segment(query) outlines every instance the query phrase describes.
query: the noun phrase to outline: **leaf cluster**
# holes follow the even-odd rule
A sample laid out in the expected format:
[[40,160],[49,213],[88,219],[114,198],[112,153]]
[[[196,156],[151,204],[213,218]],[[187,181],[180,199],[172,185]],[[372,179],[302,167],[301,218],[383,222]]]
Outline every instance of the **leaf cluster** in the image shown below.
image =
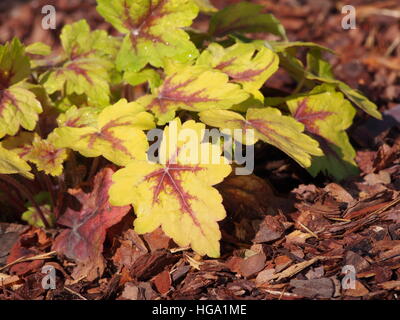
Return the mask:
[[[26,47],[17,39],[0,46],[0,179],[12,185],[7,192],[14,201],[21,194],[14,189],[22,188],[22,198],[30,201],[24,219],[38,222],[35,211],[46,227],[47,212],[60,213],[60,193],[93,175],[100,163],[113,164],[117,168],[109,194],[111,204],[115,206],[132,205],[136,216],[135,228],[138,233],[150,232],[160,227],[180,246],[190,246],[200,254],[218,258],[220,234],[218,222],[226,217],[221,196],[214,187],[230,174],[231,168],[221,156],[219,147],[201,140],[203,129],[213,127],[225,131],[254,129],[255,137],[240,142],[251,146],[258,142],[270,144],[284,152],[312,175],[325,174],[339,181],[357,173],[354,150],[345,131],[351,126],[358,107],[375,118],[381,117],[375,104],[343,82],[335,79],[329,64],[323,57],[332,51],[314,43],[289,41],[284,28],[273,15],[263,12],[263,7],[246,1],[217,10],[207,0],[97,0],[98,13],[120,33],[114,37],[101,30],[91,30],[85,19],[65,26],[61,33],[62,54],[54,55],[50,48],[40,42]],[[189,129],[199,133],[198,147],[220,157],[219,163],[208,165],[186,161],[184,142],[169,143],[174,131],[180,132]],[[293,93],[269,98],[265,93],[278,70],[286,71],[298,84]],[[152,142],[147,139],[146,132],[155,128],[163,130],[159,163],[149,162],[147,153]],[[200,11],[209,17],[209,29],[204,32],[190,27]],[[48,192],[47,203],[34,204],[36,191],[29,184],[37,183]],[[253,33],[269,33],[274,41],[252,40]],[[300,58],[300,49],[307,51],[305,59]],[[82,166],[88,170],[81,174]],[[40,209],[45,206],[46,215]]]

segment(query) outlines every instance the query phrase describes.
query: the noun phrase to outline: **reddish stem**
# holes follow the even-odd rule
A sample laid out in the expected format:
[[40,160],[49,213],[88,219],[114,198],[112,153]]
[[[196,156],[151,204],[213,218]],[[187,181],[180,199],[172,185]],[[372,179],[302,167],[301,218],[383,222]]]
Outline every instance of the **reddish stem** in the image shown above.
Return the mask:
[[46,228],[50,228],[50,226],[48,222],[39,205],[38,205],[30,191],[22,184],[12,177],[8,175],[0,175],[0,179],[7,183],[11,185],[18,190],[30,201],[37,211],[43,223]]

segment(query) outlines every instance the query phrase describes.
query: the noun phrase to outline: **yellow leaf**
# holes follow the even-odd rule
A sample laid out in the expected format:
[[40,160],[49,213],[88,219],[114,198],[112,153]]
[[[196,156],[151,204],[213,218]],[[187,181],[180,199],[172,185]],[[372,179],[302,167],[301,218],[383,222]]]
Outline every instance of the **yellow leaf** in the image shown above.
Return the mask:
[[[104,109],[98,114],[97,119],[86,124],[78,119],[71,121],[64,119],[59,122],[65,125],[55,130],[57,136],[56,143],[57,147],[67,147],[79,152],[86,157],[94,157],[103,156],[117,165],[125,165],[133,159],[138,159],[142,160],[146,159],[146,152],[148,148],[148,144],[146,136],[143,130],[153,129],[155,125],[151,114],[144,111],[143,107],[134,102],[128,103],[125,99],[121,99],[119,102]],[[70,116],[85,116],[76,111]],[[76,123],[82,123],[76,128]]]
[[[226,164],[226,159],[220,156],[221,150],[209,143],[201,142],[204,135],[205,124],[188,121],[182,124],[179,119],[175,119],[165,128],[162,142],[160,148],[160,163],[134,160],[125,167],[116,172],[113,176],[114,183],[110,189],[110,203],[120,206],[130,204],[134,207],[137,218],[134,223],[136,231],[141,234],[150,232],[161,226],[164,232],[169,236],[179,245],[183,247],[190,245],[198,254],[218,257],[220,253],[219,241],[221,237],[217,221],[224,219],[226,215],[221,196],[212,186],[221,182],[231,171],[230,165]],[[188,157],[184,154],[190,139],[185,139],[189,136],[181,132],[191,132],[195,139],[199,151],[198,162],[192,161],[195,157]],[[202,163],[200,154],[207,151],[211,154],[218,153],[219,160],[214,163]],[[174,142],[175,136],[179,140]]]

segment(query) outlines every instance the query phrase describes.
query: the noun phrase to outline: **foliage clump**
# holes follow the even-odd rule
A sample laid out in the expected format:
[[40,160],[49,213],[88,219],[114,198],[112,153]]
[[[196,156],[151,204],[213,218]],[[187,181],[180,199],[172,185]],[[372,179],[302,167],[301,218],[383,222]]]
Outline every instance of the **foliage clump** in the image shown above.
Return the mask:
[[[34,205],[35,198],[28,187],[21,189],[30,202],[25,219],[36,221],[35,210],[47,227],[46,217],[49,208],[58,214],[62,204],[59,197],[83,165],[89,162],[83,158],[94,158],[90,171],[95,171],[101,157],[119,168],[114,174],[109,193],[110,203],[115,206],[132,205],[136,216],[135,228],[138,233],[150,232],[159,227],[180,246],[190,246],[200,254],[218,258],[220,234],[218,224],[226,215],[221,196],[214,187],[230,174],[231,168],[221,156],[220,146],[199,140],[197,147],[220,157],[221,162],[207,165],[188,162],[184,155],[185,145],[181,141],[164,148],[171,135],[172,127],[179,131],[189,128],[200,134],[208,125],[225,131],[254,129],[254,139],[241,140],[244,144],[267,143],[283,151],[313,176],[322,173],[341,180],[357,173],[354,150],[346,133],[358,108],[377,118],[381,118],[376,106],[359,92],[333,77],[330,64],[323,59],[323,53],[331,50],[313,43],[289,42],[284,28],[274,16],[262,12],[262,7],[248,2],[239,3],[218,11],[205,0],[98,0],[98,12],[122,35],[112,36],[101,30],[92,31],[86,21],[82,20],[64,27],[61,33],[62,54],[54,56],[46,45],[38,43],[26,47],[17,39],[0,46],[0,178],[17,188],[28,179],[44,180],[49,192],[48,204]],[[281,97],[264,97],[264,88],[280,67],[298,83],[295,94]],[[149,162],[147,153],[152,141],[148,141],[146,132],[155,128],[163,130],[159,163]],[[210,16],[208,32],[202,32],[190,27],[200,11]],[[253,40],[250,35],[255,32],[272,33],[278,41]],[[145,95],[132,99],[132,91],[138,86],[146,88]],[[305,63],[298,56],[299,47],[308,49]],[[46,205],[46,215],[40,209]]]

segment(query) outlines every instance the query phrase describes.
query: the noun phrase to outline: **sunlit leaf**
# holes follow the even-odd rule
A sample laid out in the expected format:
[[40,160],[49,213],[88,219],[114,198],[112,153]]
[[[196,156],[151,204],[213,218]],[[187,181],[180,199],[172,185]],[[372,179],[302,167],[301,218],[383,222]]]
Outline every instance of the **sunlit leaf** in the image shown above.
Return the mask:
[[331,86],[323,85],[314,89],[309,95],[287,101],[288,106],[295,119],[304,124],[307,133],[320,142],[320,148],[324,151],[324,156],[313,157],[312,164],[308,170],[314,177],[321,171],[329,174],[340,180],[358,173],[357,167],[354,159],[356,154],[345,131],[351,124],[355,114],[355,110],[349,101],[345,100],[342,94],[334,90]]
[[91,32],[89,26],[85,20],[82,20],[73,24],[64,27],[61,34],[61,40],[64,50],[65,60],[41,76],[41,81],[49,94],[57,92],[61,92],[66,96],[74,94],[81,95],[86,94],[89,104],[97,106],[106,106],[109,102],[110,90],[109,86],[110,78],[110,71],[113,66],[111,59],[116,52],[117,48],[114,40],[108,36],[105,31],[99,30]]
[[24,52],[24,48],[19,40],[15,39],[10,43],[4,45],[0,45],[0,139],[6,135],[15,135],[21,127],[31,131],[35,128],[38,116],[42,111],[42,106],[33,93],[28,90],[24,84],[24,80],[30,75],[30,64],[29,59]]
[[174,118],[176,110],[181,109],[192,111],[199,111],[218,108],[219,109],[226,109],[247,99],[248,94],[241,89],[239,85],[230,83],[227,75],[221,72],[209,69],[202,66],[184,66],[182,67],[177,67],[172,74],[168,75],[161,86],[155,89],[152,94],[141,97],[137,102],[144,106],[148,110],[152,111],[158,119],[158,124],[164,124]]
[[58,176],[62,174],[63,170],[63,163],[66,159],[68,155],[67,151],[63,148],[59,148],[55,147],[55,139],[58,137],[52,133],[46,139],[42,139],[36,135],[32,143],[31,150],[25,155],[24,159],[28,160],[36,165],[38,170],[43,171],[47,174],[54,176]]
[[24,48],[20,41],[18,39],[14,38],[11,43],[7,43],[4,45],[0,45],[0,91],[26,78],[30,75],[30,65],[29,58],[25,55]]
[[0,91],[0,138],[6,135],[15,135],[21,126],[29,131],[34,129],[38,120],[38,116],[42,111],[42,106],[33,93],[18,84],[17,84]]
[[162,66],[164,58],[172,58],[176,60],[184,62],[194,59],[198,53],[196,48],[190,40],[188,34],[181,28],[189,26],[197,15],[199,10],[195,3],[191,0],[117,0],[113,1],[105,0],[98,0],[97,11],[120,32],[126,35],[123,41],[122,46],[117,58],[117,66],[120,70],[139,71],[148,63],[156,67]]
[[84,108],[78,108],[74,106],[70,108],[64,113],[60,114],[58,118],[57,117],[57,122],[59,127],[64,127],[62,126],[80,128],[87,126],[95,126],[96,124],[98,112],[92,108],[88,107]]
[[[311,164],[311,155],[323,155],[318,146],[318,142],[303,133],[304,125],[289,116],[282,115],[278,109],[268,107],[266,108],[256,109],[252,108],[247,110],[246,118],[239,114],[231,111],[223,110],[213,110],[201,112],[200,117],[201,121],[211,126],[218,127],[231,134],[237,140],[236,134],[231,130],[238,129],[243,131],[240,137],[243,139],[239,142],[246,144],[254,144],[257,140],[261,140],[270,144],[280,149],[291,157],[304,167],[309,167]],[[246,133],[246,130],[254,130],[254,139]]]
[[[223,219],[226,215],[221,196],[212,186],[219,183],[230,173],[231,169],[220,155],[221,151],[218,147],[209,143],[201,143],[204,132],[202,132],[206,125],[189,121],[182,124],[177,118],[165,128],[160,150],[160,163],[153,163],[146,161],[134,161],[118,171],[113,176],[114,183],[110,189],[110,202],[115,205],[133,204],[137,218],[135,222],[135,230],[141,234],[153,231],[159,227],[179,245],[184,247],[190,245],[198,254],[219,257],[219,241],[221,236],[217,222]],[[195,134],[196,140],[192,146],[204,152],[208,150],[210,155],[216,155],[218,159],[215,164],[205,164],[187,161],[184,149],[191,143],[185,139],[174,141],[174,137],[187,129]]]
[[107,54],[114,57],[117,53],[119,44],[117,40],[108,35],[107,31],[101,30],[97,30],[91,31],[89,26],[85,19],[65,26],[62,30],[60,37],[61,43],[66,55],[72,60],[82,56],[90,56],[94,54],[102,55]]
[[25,48],[25,52],[30,54],[39,55],[45,56],[50,54],[51,52],[51,47],[41,42],[36,42],[30,45],[29,45]]
[[150,88],[154,89],[154,88],[158,87],[161,83],[161,78],[158,72],[153,69],[145,69],[143,70],[138,72],[130,71],[124,73],[123,79],[128,83],[133,86],[134,86],[147,82],[149,83]]
[[103,156],[118,165],[124,165],[133,159],[145,159],[148,146],[146,135],[143,131],[154,127],[153,116],[144,111],[143,107],[134,102],[128,103],[125,99],[121,99],[118,103],[103,109],[97,116],[96,122],[92,122],[91,114],[85,121],[80,112],[74,111],[69,114],[67,119],[58,122],[63,125],[55,130],[56,135],[55,139],[57,147],[64,148],[70,148],[78,152],[87,157],[94,157]]
[[20,174],[31,179],[34,176],[30,172],[31,168],[28,163],[24,160],[20,158],[20,157],[17,153],[7,149],[0,145],[0,174]]
[[250,43],[237,43],[231,47],[225,48],[216,43],[212,43],[207,49],[203,51],[197,61],[197,65],[206,65],[226,73],[235,83],[240,83],[243,87],[243,89],[255,95],[261,100],[263,100],[262,94],[258,91],[269,77],[270,78],[277,70],[279,63],[279,57],[271,50],[264,47],[260,47]]
[[36,133],[26,132],[20,132],[17,136],[9,137],[2,141],[2,146],[7,149],[16,153],[22,159],[35,164],[38,170],[54,176],[60,176],[63,170],[63,163],[67,156],[67,150],[60,148],[56,148],[54,144],[57,137],[53,132],[45,139],[40,138]]
[[194,0],[194,1],[199,8],[201,12],[207,13],[211,13],[216,12],[219,10],[209,1],[211,0]]

